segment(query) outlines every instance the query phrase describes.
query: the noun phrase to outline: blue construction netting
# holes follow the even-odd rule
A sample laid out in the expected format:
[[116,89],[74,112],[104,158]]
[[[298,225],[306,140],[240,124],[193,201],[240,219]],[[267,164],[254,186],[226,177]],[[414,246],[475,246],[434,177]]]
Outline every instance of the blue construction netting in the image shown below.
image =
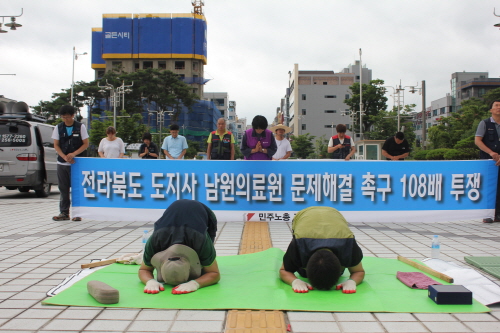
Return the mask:
[[[211,132],[217,129],[217,120],[222,117],[221,112],[212,101],[199,100],[190,109],[182,104],[179,108],[180,110],[177,121],[173,122],[180,126],[179,134],[184,136],[189,140],[201,142],[205,142]],[[156,106],[153,102],[149,107],[145,106],[142,113],[143,121],[150,129],[150,133],[159,133],[161,124],[157,121],[158,117],[156,110]],[[106,99],[102,100],[95,103],[94,109],[113,111]],[[166,133],[168,128],[172,123],[169,115],[165,112],[162,127],[162,132]],[[102,121],[106,119],[106,114],[102,110],[98,118],[93,117],[93,120],[100,120]],[[94,114],[96,112],[90,112]]]

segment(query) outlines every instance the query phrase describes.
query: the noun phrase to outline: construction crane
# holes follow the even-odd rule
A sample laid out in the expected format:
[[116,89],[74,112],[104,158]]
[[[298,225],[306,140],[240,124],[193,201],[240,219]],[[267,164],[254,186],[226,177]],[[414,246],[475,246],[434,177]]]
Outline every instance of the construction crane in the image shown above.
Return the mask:
[[203,10],[204,2],[201,0],[195,0],[191,2],[194,8],[194,14],[195,14],[203,15]]

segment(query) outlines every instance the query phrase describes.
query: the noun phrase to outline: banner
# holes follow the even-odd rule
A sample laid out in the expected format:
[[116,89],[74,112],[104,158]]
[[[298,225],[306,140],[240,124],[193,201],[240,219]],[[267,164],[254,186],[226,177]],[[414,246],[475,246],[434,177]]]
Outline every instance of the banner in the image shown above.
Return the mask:
[[244,161],[162,160],[85,158],[77,158],[72,167],[72,215],[99,220],[122,221],[156,221],[173,201],[180,199],[192,199],[204,203],[216,213],[219,221],[290,221],[298,211],[311,206],[330,206],[339,210],[349,222],[424,222],[462,220],[490,217],[494,214],[498,169],[493,160],[455,161],[358,161],[326,160]]

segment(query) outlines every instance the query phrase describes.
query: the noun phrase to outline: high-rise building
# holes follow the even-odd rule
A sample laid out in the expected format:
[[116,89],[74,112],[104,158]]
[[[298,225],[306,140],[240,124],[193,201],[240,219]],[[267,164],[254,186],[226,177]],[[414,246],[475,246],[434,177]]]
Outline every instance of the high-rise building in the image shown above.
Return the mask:
[[186,83],[192,86],[195,93],[203,97],[204,73],[204,66],[207,62],[207,43],[206,36],[207,24],[204,15],[191,13],[185,14],[163,13],[154,14],[103,14],[103,28],[92,28],[92,67],[95,71],[95,79],[100,78],[104,73],[116,67],[120,67],[123,71],[128,72],[151,68],[169,70],[175,73]]
[[[281,100],[279,109],[283,112],[285,121],[292,129],[292,135],[298,135],[309,133],[318,138],[322,136],[328,138],[335,134],[335,126],[341,123],[346,124],[350,132],[352,125],[349,115],[349,106],[343,102],[351,97],[350,85],[360,81],[360,71],[359,60],[354,63],[337,73],[331,70],[299,70],[299,65],[295,63],[293,71],[289,71],[289,85],[285,97]],[[372,80],[372,70],[363,66],[362,71],[362,83],[367,84]]]

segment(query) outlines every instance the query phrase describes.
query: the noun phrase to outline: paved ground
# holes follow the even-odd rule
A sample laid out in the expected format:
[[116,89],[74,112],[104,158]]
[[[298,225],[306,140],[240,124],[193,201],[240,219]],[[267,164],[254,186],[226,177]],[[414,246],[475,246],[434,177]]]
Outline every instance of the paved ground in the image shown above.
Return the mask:
[[[36,198],[34,192],[21,193],[0,188],[0,333],[11,332],[206,332],[224,332],[227,311],[204,311],[88,308],[74,307],[44,306],[40,304],[46,292],[91,259],[110,258],[140,249],[143,229],[152,229],[152,222],[107,222],[87,220],[80,222],[54,222],[50,218],[58,213],[58,192],[45,199]],[[411,258],[421,259],[430,256],[430,242],[433,234],[440,235],[442,246],[442,259],[459,262],[466,266],[463,256],[500,255],[500,224],[483,224],[479,221],[459,221],[457,222],[408,224],[404,223],[357,223],[350,225],[366,256],[393,258],[398,254]],[[286,312],[286,318],[293,332],[500,332],[500,306],[492,307],[492,312],[483,314],[419,314],[397,313],[320,313]],[[243,227],[243,222],[220,224],[216,244],[218,255],[237,255]],[[286,249],[291,236],[288,224],[269,224],[273,246]]]

